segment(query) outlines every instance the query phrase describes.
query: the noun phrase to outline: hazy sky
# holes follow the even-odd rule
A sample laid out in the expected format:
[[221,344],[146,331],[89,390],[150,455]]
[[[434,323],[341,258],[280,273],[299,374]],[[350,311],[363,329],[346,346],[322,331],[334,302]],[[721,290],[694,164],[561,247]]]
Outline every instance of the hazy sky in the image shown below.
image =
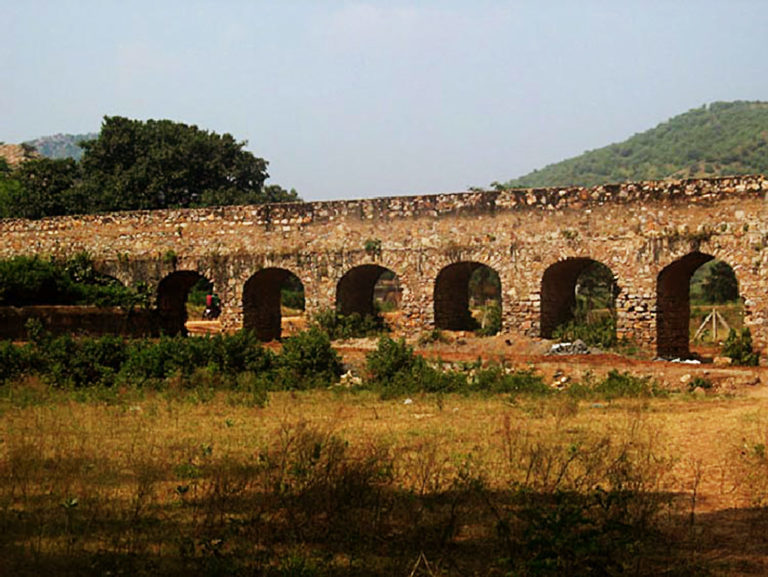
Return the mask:
[[176,120],[248,141],[248,150],[270,162],[271,182],[296,188],[305,200],[449,192],[506,180],[559,160],[624,139],[694,107],[720,100],[768,100],[768,1],[762,0],[468,0],[464,1],[182,0],[0,0],[0,141],[19,142],[48,134],[98,131],[103,115]]

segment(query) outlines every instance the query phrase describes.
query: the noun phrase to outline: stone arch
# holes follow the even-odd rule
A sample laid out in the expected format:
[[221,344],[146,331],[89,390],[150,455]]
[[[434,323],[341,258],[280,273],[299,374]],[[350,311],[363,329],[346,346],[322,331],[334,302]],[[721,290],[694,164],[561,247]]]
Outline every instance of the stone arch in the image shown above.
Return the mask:
[[613,308],[618,289],[615,284],[615,277],[611,269],[599,261],[586,257],[574,257],[562,260],[551,265],[545,270],[541,280],[540,307],[540,329],[542,338],[551,338],[556,328],[572,319],[577,302],[577,295],[579,279],[586,272],[594,267],[600,267],[614,279],[614,285],[610,287],[612,304]]
[[186,302],[190,291],[205,276],[194,270],[177,270],[167,275],[158,283],[157,294],[157,304],[160,320],[161,330],[164,334],[173,335],[180,334],[187,335],[185,324],[187,320]]
[[302,288],[302,292],[304,286],[299,277],[287,269],[275,267],[260,269],[245,282],[243,290],[243,328],[247,330],[253,330],[259,339],[266,342],[279,339],[282,333],[282,313],[281,309],[282,297],[282,289],[288,282],[292,281]]
[[[482,263],[475,261],[462,261],[447,265],[440,270],[436,278],[434,286],[434,313],[435,325],[436,329],[453,330],[473,330],[477,327],[477,323],[472,316],[470,309],[470,281],[475,273],[486,269],[499,280],[498,271]],[[500,303],[500,290],[491,296]]]
[[[715,260],[714,256],[697,251],[685,255],[663,268],[657,277],[656,304],[656,343],[658,356],[668,358],[684,358],[690,356],[691,307],[690,294],[691,279],[699,268],[710,261]],[[718,261],[725,263],[735,276],[733,269],[724,261]]]
[[[336,310],[343,315],[348,315],[356,313],[362,316],[375,315],[379,312],[375,304],[384,289],[381,281],[383,277],[392,285],[395,291],[399,294],[399,280],[397,274],[389,268],[375,264],[364,264],[354,267],[347,271],[337,283],[336,294]],[[399,296],[394,297],[399,301]]]

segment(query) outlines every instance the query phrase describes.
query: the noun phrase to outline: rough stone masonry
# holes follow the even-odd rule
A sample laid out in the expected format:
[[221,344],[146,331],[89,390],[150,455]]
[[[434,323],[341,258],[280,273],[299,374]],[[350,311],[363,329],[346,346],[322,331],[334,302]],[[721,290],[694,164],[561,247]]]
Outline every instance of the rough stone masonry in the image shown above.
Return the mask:
[[500,275],[503,331],[547,337],[572,304],[576,278],[595,260],[611,268],[620,290],[616,301],[618,334],[667,356],[688,352],[689,279],[698,266],[714,257],[728,263],[735,272],[745,307],[745,321],[762,353],[768,343],[768,285],[768,220],[766,216],[768,181],[764,176],[628,183],[587,188],[577,187],[478,192],[341,201],[134,212],[27,220],[0,220],[0,258],[36,254],[63,258],[87,250],[100,270],[126,283],[146,282],[153,288],[170,329],[182,315],[187,292],[201,275],[212,281],[222,301],[224,329],[253,328],[266,340],[280,334],[280,286],[291,273],[304,285],[307,314],[329,307],[361,313],[371,310],[374,284],[384,269],[394,272],[402,289],[399,329],[410,335],[434,328],[459,329],[466,315],[469,275],[481,264],[492,268]]

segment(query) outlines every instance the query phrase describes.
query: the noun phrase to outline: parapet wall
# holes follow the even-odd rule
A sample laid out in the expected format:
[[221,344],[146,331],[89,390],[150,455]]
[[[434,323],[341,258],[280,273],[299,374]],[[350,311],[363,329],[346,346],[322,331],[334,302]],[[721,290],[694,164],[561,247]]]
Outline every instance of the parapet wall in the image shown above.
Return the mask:
[[125,212],[69,217],[55,217],[32,221],[21,219],[0,219],[0,234],[33,230],[41,234],[84,227],[142,225],[150,227],[214,221],[263,227],[267,231],[285,232],[314,224],[355,220],[388,220],[490,215],[508,211],[550,211],[588,208],[602,205],[677,203],[711,203],[726,198],[752,197],[768,193],[768,182],[765,176],[744,176],[737,177],[611,184],[592,187],[562,187],[469,192],[415,196],[387,197],[369,199],[257,205]]

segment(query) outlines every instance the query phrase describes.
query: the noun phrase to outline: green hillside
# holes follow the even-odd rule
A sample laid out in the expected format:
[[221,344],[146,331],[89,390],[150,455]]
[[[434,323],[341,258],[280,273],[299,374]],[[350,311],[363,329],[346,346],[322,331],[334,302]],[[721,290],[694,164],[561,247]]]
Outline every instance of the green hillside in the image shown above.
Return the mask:
[[505,188],[578,185],[589,186],[626,181],[723,176],[750,174],[768,174],[768,102],[738,102],[719,102],[683,113],[650,130],[633,136],[624,142],[610,145],[546,167],[523,176],[494,186]]
[[79,145],[80,142],[98,138],[98,133],[90,133],[77,135],[65,134],[59,134],[43,137],[23,143],[33,146],[41,156],[55,159],[72,158],[79,161],[83,154],[83,150]]

